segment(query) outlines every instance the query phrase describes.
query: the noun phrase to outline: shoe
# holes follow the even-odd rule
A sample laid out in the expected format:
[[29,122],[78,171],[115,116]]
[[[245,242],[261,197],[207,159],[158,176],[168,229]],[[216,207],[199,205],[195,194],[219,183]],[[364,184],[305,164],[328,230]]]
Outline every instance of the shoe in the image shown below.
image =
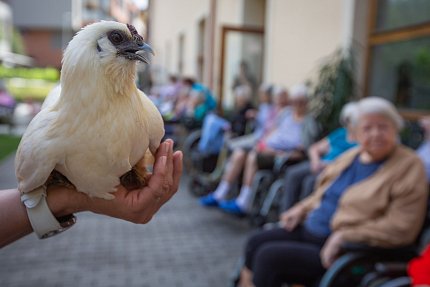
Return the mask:
[[205,196],[200,197],[200,204],[203,206],[212,207],[216,207],[220,204],[219,203],[215,198],[213,194],[214,193],[211,193]]
[[220,209],[227,213],[239,216],[246,216],[246,212],[238,206],[235,199],[231,199],[233,200],[224,201],[219,203],[219,205]]

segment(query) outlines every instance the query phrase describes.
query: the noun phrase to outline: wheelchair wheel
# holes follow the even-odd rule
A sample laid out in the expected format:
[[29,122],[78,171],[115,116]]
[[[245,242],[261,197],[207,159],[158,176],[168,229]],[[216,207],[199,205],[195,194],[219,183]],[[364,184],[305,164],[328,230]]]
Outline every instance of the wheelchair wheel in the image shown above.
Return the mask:
[[376,262],[378,261],[377,258],[369,258],[368,254],[356,253],[352,253],[344,255],[340,258],[330,267],[321,280],[319,287],[338,287],[351,286],[349,287],[359,286],[363,278],[367,273],[372,271]]
[[208,187],[203,184],[202,183],[197,177],[190,177],[188,185],[188,189],[191,194],[197,197],[199,197],[207,195],[210,191]]

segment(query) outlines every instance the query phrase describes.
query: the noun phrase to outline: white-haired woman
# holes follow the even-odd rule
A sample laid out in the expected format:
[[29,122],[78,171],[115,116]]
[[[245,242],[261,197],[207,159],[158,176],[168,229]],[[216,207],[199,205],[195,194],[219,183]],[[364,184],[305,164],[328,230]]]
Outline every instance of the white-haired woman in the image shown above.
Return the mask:
[[402,119],[392,104],[381,98],[367,98],[359,101],[356,128],[356,137],[359,147],[350,150],[324,169],[314,192],[309,196],[281,215],[282,228],[265,231],[255,234],[248,240],[245,251],[245,266],[242,273],[240,286],[280,286],[284,283],[292,283],[310,285],[315,284],[321,276],[337,257],[343,242],[352,242],[363,243],[381,247],[395,247],[413,243],[421,228],[425,215],[427,199],[427,185],[423,164],[413,151],[399,144],[398,133],[402,126]]
[[283,200],[280,209],[285,210],[289,208],[300,199],[310,194],[313,190],[317,177],[324,168],[342,154],[357,145],[355,141],[353,119],[356,115],[357,111],[357,102],[349,102],[342,108],[339,121],[342,126],[329,133],[326,137],[311,145],[308,151],[309,160],[293,165],[286,170],[284,178],[284,182],[285,190]]

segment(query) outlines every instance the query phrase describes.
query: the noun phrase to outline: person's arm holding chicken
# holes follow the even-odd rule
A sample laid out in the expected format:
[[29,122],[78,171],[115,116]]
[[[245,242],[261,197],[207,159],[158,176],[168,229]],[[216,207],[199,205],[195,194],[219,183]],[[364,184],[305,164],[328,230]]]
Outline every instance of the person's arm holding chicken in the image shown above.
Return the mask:
[[[173,143],[170,139],[162,143],[157,151],[155,158],[154,171],[149,180],[148,185],[141,189],[128,191],[120,185],[116,191],[114,200],[107,200],[99,198],[91,197],[81,192],[61,186],[50,186],[47,191],[48,195],[47,200],[49,206],[55,216],[59,217],[81,211],[90,211],[95,213],[102,214],[136,223],[147,223],[160,208],[165,203],[177,192],[182,171],[182,153],[179,151],[173,153]],[[0,191],[0,224],[1,228],[0,237],[0,248],[32,232],[32,228],[28,218],[25,206],[22,204],[19,191],[15,189]]]

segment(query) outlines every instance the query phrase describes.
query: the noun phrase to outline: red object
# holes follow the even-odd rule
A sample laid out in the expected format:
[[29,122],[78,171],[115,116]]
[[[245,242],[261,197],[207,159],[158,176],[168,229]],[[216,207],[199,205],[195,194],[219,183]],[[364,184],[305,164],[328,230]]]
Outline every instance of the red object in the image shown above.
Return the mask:
[[408,272],[409,276],[412,280],[412,284],[413,286],[420,285],[430,285],[430,245],[429,243],[424,251],[420,256],[410,261],[409,265],[408,266]]
[[266,150],[267,146],[264,140],[260,140],[257,144],[256,150],[259,152],[264,152],[262,151]]

